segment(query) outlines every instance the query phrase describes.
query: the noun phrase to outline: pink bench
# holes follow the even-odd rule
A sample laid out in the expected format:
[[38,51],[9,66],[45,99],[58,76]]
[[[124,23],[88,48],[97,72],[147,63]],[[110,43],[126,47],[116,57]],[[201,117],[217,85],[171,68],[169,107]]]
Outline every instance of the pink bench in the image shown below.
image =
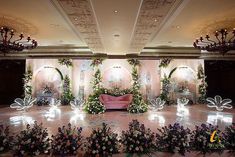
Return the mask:
[[132,98],[133,98],[132,94],[124,94],[126,95],[115,97],[117,96],[112,96],[105,94],[101,94],[99,97],[100,102],[104,105],[105,105],[106,109],[127,109],[128,105],[132,102]]

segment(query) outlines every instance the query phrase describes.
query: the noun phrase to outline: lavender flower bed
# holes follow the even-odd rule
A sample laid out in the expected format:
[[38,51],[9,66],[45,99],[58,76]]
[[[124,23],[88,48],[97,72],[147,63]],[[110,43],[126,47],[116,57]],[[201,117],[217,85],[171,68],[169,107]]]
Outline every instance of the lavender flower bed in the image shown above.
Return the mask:
[[46,128],[36,122],[32,126],[27,125],[25,130],[14,136],[12,136],[9,127],[0,126],[0,153],[10,150],[14,156],[37,156],[43,154],[62,156],[82,154],[86,156],[111,156],[116,153],[120,153],[124,152],[130,154],[136,154],[140,155],[145,154],[150,155],[154,152],[162,152],[178,153],[182,155],[190,151],[198,151],[204,154],[209,153],[221,153],[225,150],[228,150],[233,153],[235,149],[235,124],[226,127],[224,132],[220,131],[217,126],[202,124],[199,126],[195,126],[195,130],[190,130],[177,123],[160,128],[156,134],[149,128],[145,128],[145,126],[136,120],[129,123],[129,129],[122,132],[120,137],[115,133],[111,129],[107,124],[103,123],[101,128],[94,129],[89,137],[85,138],[82,137],[82,128],[74,126],[73,128],[69,123],[67,127],[63,126],[58,128],[58,132],[50,138],[48,137],[48,133]]

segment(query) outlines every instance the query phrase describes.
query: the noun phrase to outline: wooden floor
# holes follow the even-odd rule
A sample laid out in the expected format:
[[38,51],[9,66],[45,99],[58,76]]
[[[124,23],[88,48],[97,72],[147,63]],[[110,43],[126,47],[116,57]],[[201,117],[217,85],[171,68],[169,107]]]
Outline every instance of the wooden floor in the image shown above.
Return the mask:
[[[157,132],[157,128],[159,128],[165,125],[172,124],[178,122],[188,128],[194,129],[195,125],[199,125],[202,123],[209,123],[213,124],[218,125],[221,130],[224,130],[225,127],[235,122],[235,109],[229,110],[226,109],[222,112],[218,112],[213,108],[209,108],[205,105],[194,105],[185,107],[185,112],[177,112],[176,104],[172,106],[167,106],[162,110],[157,112],[153,112],[149,111],[145,113],[139,114],[131,114],[126,111],[107,111],[103,114],[93,115],[87,114],[83,112],[81,113],[75,113],[71,110],[70,106],[61,106],[53,111],[49,107],[43,106],[35,106],[30,108],[28,112],[17,111],[8,107],[0,108],[0,124],[10,125],[11,130],[16,133],[24,129],[27,123],[32,123],[35,121],[42,122],[44,127],[48,128],[49,134],[51,135],[57,132],[57,128],[60,126],[66,125],[69,123],[83,128],[83,136],[88,136],[93,128],[99,127],[104,122],[108,124],[112,128],[114,132],[120,134],[122,130],[128,129],[128,123],[133,119],[137,119],[147,127],[151,128],[152,131]],[[166,153],[161,154],[156,155],[158,156],[170,156]],[[195,154],[189,156],[199,156]],[[116,156],[125,156],[120,154]]]

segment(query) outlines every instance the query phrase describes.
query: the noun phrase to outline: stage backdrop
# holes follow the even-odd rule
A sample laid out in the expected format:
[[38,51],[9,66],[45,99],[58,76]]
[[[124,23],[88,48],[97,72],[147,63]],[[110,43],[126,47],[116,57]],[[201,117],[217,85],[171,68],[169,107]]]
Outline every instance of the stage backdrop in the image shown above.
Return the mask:
[[[41,94],[44,89],[48,87],[55,93],[54,96],[59,97],[62,91],[62,84],[60,72],[63,76],[68,75],[71,80],[71,85],[74,96],[78,96],[87,97],[92,91],[90,82],[92,81],[92,76],[94,72],[91,66],[91,60],[82,60],[72,59],[73,65],[72,67],[68,67],[59,64],[57,59],[27,59],[26,63],[26,67],[31,66],[33,73],[32,85],[33,87],[33,96],[37,97],[37,96]],[[178,88],[185,88],[189,90],[193,98],[196,99],[197,95],[197,91],[198,83],[196,76],[197,76],[197,68],[201,63],[204,68],[204,60],[186,60],[174,59],[167,68],[159,68],[160,60],[140,60],[141,65],[139,69],[140,78],[141,86],[141,91],[145,98],[154,98],[160,94],[161,86],[161,80],[165,74],[169,75],[168,74],[174,67],[178,67],[172,76],[173,84],[172,86],[172,97],[176,97],[173,93],[176,92],[177,93]],[[106,59],[100,67],[102,75],[102,82],[103,86],[110,89],[116,87],[121,89],[130,88],[132,83],[131,71],[131,67],[128,62],[124,59]]]

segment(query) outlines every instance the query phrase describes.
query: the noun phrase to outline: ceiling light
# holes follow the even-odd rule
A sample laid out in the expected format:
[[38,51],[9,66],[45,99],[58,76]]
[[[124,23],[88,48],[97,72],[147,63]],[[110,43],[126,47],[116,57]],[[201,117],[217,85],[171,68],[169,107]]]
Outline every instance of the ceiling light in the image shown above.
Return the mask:
[[15,36],[14,30],[4,26],[5,27],[1,27],[0,32],[0,52],[6,53],[17,51],[23,51],[25,49],[33,49],[37,47],[37,45],[38,45],[36,40],[32,40],[30,36],[27,37],[26,40],[23,40],[24,36],[22,32],[18,37],[18,39],[14,39],[14,34]]
[[114,13],[118,13],[118,10],[114,10]]
[[179,27],[181,26],[176,26],[177,29],[181,28]]
[[156,19],[154,19],[154,22],[158,22],[158,20]]
[[194,47],[201,50],[205,50],[211,52],[219,52],[223,54],[223,55],[229,51],[231,50],[235,50],[235,27],[233,30],[229,32],[225,29],[221,29],[220,31],[216,31],[214,34],[214,40],[210,38],[211,37],[207,34],[205,37],[205,39],[201,36],[198,40],[197,38],[193,44]]

